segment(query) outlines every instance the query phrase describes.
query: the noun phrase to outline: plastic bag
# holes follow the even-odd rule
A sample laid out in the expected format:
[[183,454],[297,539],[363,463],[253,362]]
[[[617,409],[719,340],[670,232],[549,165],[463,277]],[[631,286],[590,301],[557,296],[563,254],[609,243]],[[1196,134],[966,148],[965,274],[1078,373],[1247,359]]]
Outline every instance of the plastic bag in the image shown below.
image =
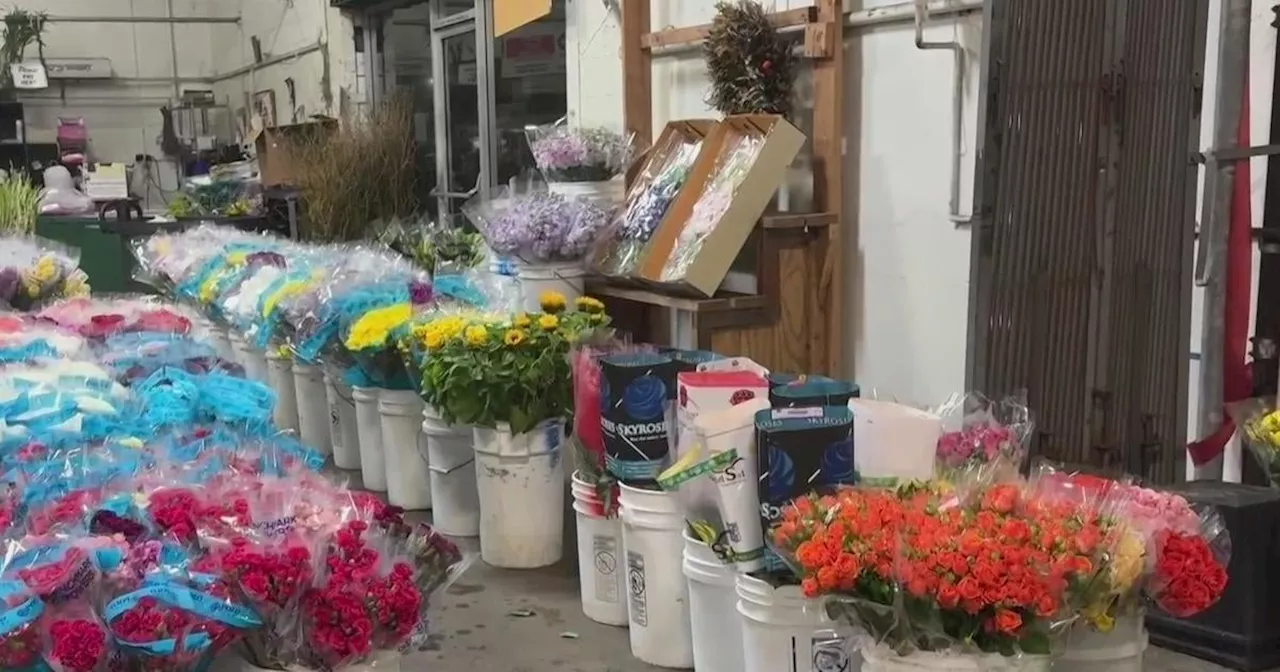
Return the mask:
[[1233,403],[1227,405],[1227,410],[1237,426],[1241,428],[1240,434],[1245,445],[1267,475],[1272,488],[1280,488],[1280,412],[1277,408],[1275,397],[1259,397]]
[[943,474],[969,470],[977,466],[990,465],[990,469],[1020,469],[1027,456],[1027,443],[1035,426],[1025,400],[1025,392],[996,401],[974,392],[961,395],[954,395],[932,412],[942,418],[946,430],[938,442],[936,460],[938,473]]
[[0,668],[22,672],[39,670],[41,666],[42,637],[37,623],[45,610],[45,604],[20,581],[0,580]]
[[214,657],[249,631],[263,626],[261,620],[253,610],[235,600],[231,588],[218,576],[187,571],[189,560],[177,552],[170,552],[137,589],[115,597],[105,604],[102,614],[123,653],[126,663],[150,670],[182,671],[203,669]]
[[526,263],[576,262],[584,257],[608,222],[610,213],[599,205],[587,199],[565,197],[547,190],[543,183],[508,185],[492,196],[476,195],[464,205],[463,211],[484,237],[490,248],[497,254],[517,258]]
[[1075,505],[1067,498],[1040,497],[1016,481],[992,481],[979,471],[961,486],[905,487],[897,490],[849,488],[827,496],[813,494],[797,500],[783,512],[783,520],[773,533],[774,546],[798,569],[806,596],[829,596],[828,612],[868,632],[870,647],[881,647],[892,656],[998,654],[1005,657],[1049,655],[1070,624],[1074,610],[1098,569],[1092,564],[1109,535],[1096,507]]
[[738,134],[728,140],[717,161],[716,168],[709,178],[691,213],[662,268],[661,281],[672,282],[681,280],[702,249],[703,244],[714,230],[729,207],[739,187],[753,165],[764,145],[763,139],[757,136]]
[[302,604],[299,651],[303,662],[314,667],[333,669],[367,660],[380,650],[396,650],[410,641],[419,626],[420,614],[425,596],[416,582],[413,564],[385,535],[370,531],[364,521],[352,521],[333,534],[323,552],[321,568],[311,589],[306,592]]
[[701,148],[701,141],[693,141],[674,135],[663,145],[655,146],[637,178],[628,191],[626,206],[615,215],[613,221],[601,235],[588,256],[588,268],[605,275],[630,276],[638,270],[650,239],[663,220],[667,211],[684,184]]
[[0,236],[0,305],[21,311],[29,311],[57,298],[88,296],[90,291],[87,275],[77,267],[79,252],[52,241],[34,237]]
[[98,616],[89,600],[85,599],[50,608],[40,620],[45,664],[54,672],[108,672],[118,665],[116,647],[106,626]]
[[758,482],[769,475],[758,472],[757,415],[770,407],[766,398],[762,395],[743,399],[730,407],[707,412],[690,421],[689,433],[693,436],[676,463],[658,478],[659,485],[665,490],[676,493],[690,528],[698,539],[707,544],[724,563],[736,565],[737,571],[750,572],[765,568],[765,545]]
[[605,128],[580,128],[558,123],[550,125],[526,127],[525,131],[533,157],[544,178],[549,182],[593,182],[608,181],[624,173],[632,157],[634,134],[623,135]]

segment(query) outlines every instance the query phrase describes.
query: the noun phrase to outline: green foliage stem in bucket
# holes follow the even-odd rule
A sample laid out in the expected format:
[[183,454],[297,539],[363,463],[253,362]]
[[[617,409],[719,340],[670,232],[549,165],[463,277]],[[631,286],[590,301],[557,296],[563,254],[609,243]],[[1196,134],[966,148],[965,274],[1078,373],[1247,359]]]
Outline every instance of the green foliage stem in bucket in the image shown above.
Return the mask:
[[413,337],[426,350],[421,373],[421,393],[426,403],[437,408],[447,422],[493,428],[506,422],[514,435],[529,432],[546,420],[566,417],[573,411],[570,357],[572,345],[596,329],[607,327],[609,320],[602,303],[588,296],[577,300],[578,311],[566,312],[566,297],[550,291],[542,297],[542,313],[502,316],[462,314],[441,317],[414,328]]
[[33,234],[43,195],[41,190],[34,185],[22,171],[13,169],[0,180],[0,232],[8,234]]

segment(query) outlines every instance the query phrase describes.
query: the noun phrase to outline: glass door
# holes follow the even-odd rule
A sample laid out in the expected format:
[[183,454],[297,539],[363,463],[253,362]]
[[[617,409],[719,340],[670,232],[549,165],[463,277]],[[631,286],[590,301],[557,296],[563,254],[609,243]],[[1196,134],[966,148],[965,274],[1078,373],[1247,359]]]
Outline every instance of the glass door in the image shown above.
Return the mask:
[[438,202],[438,213],[442,217],[459,212],[463,203],[481,189],[487,190],[492,180],[492,160],[491,143],[493,120],[490,44],[487,34],[487,15],[484,0],[478,0],[472,8],[460,11],[457,3],[431,2],[431,41],[434,90],[437,187],[432,191]]

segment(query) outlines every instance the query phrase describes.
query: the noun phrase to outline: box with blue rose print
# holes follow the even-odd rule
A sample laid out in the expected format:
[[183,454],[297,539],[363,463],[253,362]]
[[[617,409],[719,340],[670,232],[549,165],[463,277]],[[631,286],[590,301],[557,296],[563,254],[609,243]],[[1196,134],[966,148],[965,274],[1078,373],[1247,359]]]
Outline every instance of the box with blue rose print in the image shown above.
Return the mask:
[[[769,530],[780,521],[784,507],[795,499],[814,491],[856,483],[853,413],[847,406],[820,406],[815,407],[771,409],[758,412],[755,417],[759,482],[758,488],[765,539],[771,538]],[[784,570],[781,559],[770,551],[766,556],[766,570]]]
[[653,353],[629,353],[608,356],[601,359],[601,425],[606,454],[606,469],[621,482],[636,484],[654,481],[666,466],[671,447],[670,433],[671,401],[675,387],[676,365],[670,356]]

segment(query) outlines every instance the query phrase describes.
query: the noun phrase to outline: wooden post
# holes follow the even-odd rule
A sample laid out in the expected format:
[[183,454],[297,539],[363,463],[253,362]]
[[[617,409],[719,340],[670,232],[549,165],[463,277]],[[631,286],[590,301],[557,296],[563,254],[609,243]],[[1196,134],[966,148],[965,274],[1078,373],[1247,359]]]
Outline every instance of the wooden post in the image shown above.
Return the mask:
[[817,361],[825,361],[829,373],[836,375],[853,374],[851,370],[846,372],[843,365],[845,310],[843,255],[846,235],[856,238],[856,230],[845,229],[851,222],[843,214],[843,124],[844,110],[843,99],[844,65],[842,0],[817,0],[817,24],[825,26],[826,38],[834,47],[830,57],[813,59],[813,117],[812,134],[814,177],[814,210],[831,214],[836,224],[827,230],[821,276],[814,289],[817,295],[809,298],[825,309],[825,328],[811,329],[809,335],[812,357]]
[[649,147],[653,140],[652,107],[652,58],[649,49],[645,48],[643,41],[651,29],[651,0],[622,0],[622,61],[624,77],[624,123],[627,130],[635,134],[636,145],[643,148]]
[[[772,13],[769,20],[780,28],[803,30],[802,51],[813,64],[813,214],[791,215],[799,235],[769,235],[760,253],[761,292],[758,296],[692,300],[667,297],[659,293],[597,286],[595,291],[643,310],[647,305],[648,313],[635,321],[653,335],[667,332],[659,326],[679,310],[693,315],[699,348],[710,342],[727,353],[755,356],[762,362],[789,371],[844,376],[843,351],[845,341],[844,240],[856,236],[856,230],[842,230],[844,137],[843,132],[844,88],[843,10],[841,0],[816,0],[813,6]],[[650,0],[622,0],[622,52],[625,128],[636,135],[637,146],[648,147],[653,140],[652,84],[652,50],[697,43],[706,37],[710,25],[670,28],[651,33]],[[784,221],[766,215],[774,227]]]

